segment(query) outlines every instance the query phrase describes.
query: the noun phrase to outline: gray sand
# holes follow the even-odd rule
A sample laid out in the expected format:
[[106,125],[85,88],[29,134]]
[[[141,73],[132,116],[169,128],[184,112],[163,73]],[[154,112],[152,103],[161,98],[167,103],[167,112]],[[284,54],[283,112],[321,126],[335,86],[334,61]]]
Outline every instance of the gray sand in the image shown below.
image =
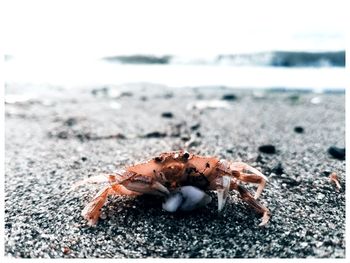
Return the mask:
[[[12,257],[50,257],[54,258],[109,257],[121,258],[168,257],[240,257],[244,258],[299,257],[334,258],[345,257],[345,161],[334,159],[326,151],[332,144],[344,148],[345,134],[345,94],[320,94],[276,91],[257,94],[250,90],[233,90],[222,88],[191,88],[178,90],[147,84],[122,86],[120,94],[114,87],[67,90],[57,87],[34,87],[37,98],[22,102],[6,104],[5,209],[5,255]],[[161,152],[185,148],[195,153],[216,156],[230,160],[241,160],[261,170],[268,177],[269,182],[260,199],[272,212],[271,222],[264,228],[257,227],[261,218],[242,201],[236,192],[232,192],[223,212],[218,214],[215,192],[209,192],[213,200],[208,206],[189,213],[172,214],[161,210],[162,199],[149,196],[131,197],[111,197],[102,211],[101,219],[96,227],[89,227],[80,214],[84,206],[102,186],[98,185],[83,186],[75,191],[70,190],[73,183],[93,175],[112,172],[121,167],[149,159]],[[235,94],[237,99],[227,100],[229,108],[203,109],[189,109],[189,103],[221,98],[226,94]],[[6,94],[25,94],[31,90],[29,86],[7,85]],[[328,179],[328,172],[337,172],[343,188],[338,193]],[[273,144],[278,151],[274,154],[259,153],[258,147],[265,144]],[[302,126],[305,133],[295,133],[294,126]],[[173,118],[162,117],[163,112],[172,112]],[[283,169],[276,169],[280,163]]]

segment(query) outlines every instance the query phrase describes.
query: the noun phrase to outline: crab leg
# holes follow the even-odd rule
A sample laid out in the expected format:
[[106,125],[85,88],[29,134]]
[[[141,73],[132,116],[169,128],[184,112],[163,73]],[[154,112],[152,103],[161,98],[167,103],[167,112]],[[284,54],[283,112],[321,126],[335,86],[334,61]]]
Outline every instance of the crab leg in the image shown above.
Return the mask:
[[230,164],[230,169],[234,171],[239,171],[240,173],[237,178],[238,179],[244,182],[259,184],[255,194],[254,199],[258,199],[262,192],[268,180],[261,172],[254,168],[242,162],[234,162]]
[[260,214],[262,214],[262,221],[259,225],[259,226],[263,226],[267,224],[270,218],[270,211],[264,206],[257,201],[249,192],[246,188],[236,183],[235,181],[231,180],[231,184],[230,189],[232,189],[237,190],[240,194],[242,199],[247,203]]
[[81,214],[87,220],[89,225],[95,225],[97,222],[100,214],[100,210],[106,201],[108,196],[111,195],[138,195],[138,193],[131,191],[127,189],[123,186],[118,184],[114,184],[114,185],[107,186],[97,193],[93,199],[86,205]]
[[217,189],[218,205],[218,211],[220,212],[223,208],[226,202],[228,195],[228,193],[230,188],[230,184],[231,178],[228,176],[223,176],[222,179],[222,184],[221,182],[222,188]]
[[102,175],[93,176],[77,182],[72,186],[72,190],[73,190],[83,185],[88,184],[107,183],[114,183],[118,181],[118,179],[122,176],[119,174],[100,174]]

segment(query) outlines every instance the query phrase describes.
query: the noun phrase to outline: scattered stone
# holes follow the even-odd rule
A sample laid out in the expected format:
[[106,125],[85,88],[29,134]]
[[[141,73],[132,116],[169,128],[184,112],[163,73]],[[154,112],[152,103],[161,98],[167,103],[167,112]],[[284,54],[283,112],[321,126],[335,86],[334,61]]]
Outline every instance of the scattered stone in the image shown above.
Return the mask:
[[319,200],[321,200],[325,198],[325,195],[321,193],[318,193],[317,198]]
[[265,163],[264,159],[263,161],[263,156],[259,154],[256,159],[256,162],[261,163]]
[[164,118],[173,118],[173,113],[171,112],[164,112],[160,115]]
[[201,124],[200,126],[200,123],[196,123],[196,124],[190,126],[190,128],[193,132],[194,131],[200,128]]
[[87,157],[83,157],[85,156],[81,157],[82,162],[83,161],[86,161],[87,159]]
[[263,145],[259,147],[258,150],[263,153],[271,154],[275,154],[276,153],[276,149],[275,146],[271,145]]
[[279,163],[274,167],[273,167],[271,171],[277,175],[280,175],[284,173],[284,170],[281,163]]
[[141,137],[145,138],[163,138],[167,136],[167,134],[162,132],[156,131],[155,132],[151,132],[146,134]]
[[294,129],[295,132],[298,133],[303,133],[304,132],[304,128],[300,126],[296,126]]
[[237,99],[237,96],[233,94],[226,94],[222,96],[222,100],[228,100],[233,101]]
[[61,131],[57,133],[57,137],[61,139],[67,139],[68,137],[69,136],[67,131]]
[[109,91],[109,87],[103,87],[99,88],[96,88],[91,90],[91,93],[95,96],[108,96]]
[[77,123],[77,119],[73,117],[71,117],[67,119],[64,123],[66,125],[70,127],[76,125]]
[[328,153],[333,157],[340,160],[345,160],[345,148],[339,148],[335,146],[332,146],[328,148]]

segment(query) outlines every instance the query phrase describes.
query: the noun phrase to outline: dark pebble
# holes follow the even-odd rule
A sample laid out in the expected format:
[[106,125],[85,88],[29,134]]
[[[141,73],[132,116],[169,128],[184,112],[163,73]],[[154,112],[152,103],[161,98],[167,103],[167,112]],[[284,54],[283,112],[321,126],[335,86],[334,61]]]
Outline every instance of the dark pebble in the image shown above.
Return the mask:
[[234,152],[233,149],[227,149],[226,151],[227,153],[231,153],[232,154]]
[[193,131],[196,130],[200,128],[200,124],[198,123],[196,124],[195,124],[191,126],[190,125],[190,129]]
[[87,157],[82,157],[81,159],[82,161],[86,161],[87,159]]
[[173,98],[174,96],[174,94],[172,93],[166,93],[165,95],[164,93],[164,98],[167,99]]
[[275,146],[271,145],[263,145],[258,148],[260,152],[266,153],[268,154],[272,154],[276,153],[276,150]]
[[173,113],[171,112],[164,112],[160,115],[164,118],[173,118]]
[[340,160],[345,160],[345,148],[340,148],[333,146],[332,146],[328,148],[328,153],[333,157]]
[[300,126],[296,126],[294,129],[295,132],[298,133],[303,133],[304,132],[304,128]]
[[281,163],[278,163],[271,171],[277,175],[280,175],[284,173],[284,170]]
[[237,96],[233,94],[226,94],[222,96],[222,100],[231,100],[232,101],[237,99]]
[[60,131],[57,135],[58,138],[63,139],[67,139],[68,137],[68,133],[65,131]]
[[72,117],[73,118],[68,118],[64,123],[65,125],[70,126],[75,126],[73,125],[77,124],[77,119]]
[[256,159],[256,162],[261,163],[265,163],[264,159],[263,161],[263,156],[259,154]]
[[288,178],[290,177],[286,178],[283,178],[282,183],[283,183],[291,187],[294,187],[300,185],[301,182],[296,180],[292,178]]
[[331,171],[328,171],[326,170],[322,172],[322,175],[326,177],[330,177],[329,176],[331,173]]
[[121,92],[120,97],[132,97],[133,95],[133,93],[132,92],[124,91],[126,92]]
[[166,133],[161,133],[163,132],[154,131],[156,132],[151,132],[144,135],[143,137],[146,138],[161,138],[166,137]]

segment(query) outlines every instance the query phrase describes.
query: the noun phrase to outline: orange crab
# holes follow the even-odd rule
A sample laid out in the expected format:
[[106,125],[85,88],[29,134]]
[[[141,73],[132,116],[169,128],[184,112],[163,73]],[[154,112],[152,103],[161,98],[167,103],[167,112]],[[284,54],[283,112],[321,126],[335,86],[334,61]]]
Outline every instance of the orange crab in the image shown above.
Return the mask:
[[[266,183],[267,179],[263,174],[256,169],[242,162],[230,162],[212,157],[199,156],[185,151],[163,153],[147,162],[128,167],[124,170],[108,175],[100,175],[88,178],[79,182],[74,186],[78,186],[87,183],[96,183],[109,182],[86,206],[82,212],[82,216],[87,220],[89,225],[96,225],[100,214],[100,210],[109,195],[123,195],[134,196],[144,194],[160,195],[166,198],[177,189],[186,186],[192,186],[204,190],[216,190],[218,197],[218,210],[221,211],[225,204],[229,190],[235,190],[240,193],[240,197],[259,213],[262,214],[262,221],[258,226],[263,226],[267,224],[270,217],[270,213],[268,209],[257,201]],[[247,189],[240,184],[240,181],[248,183],[259,184],[254,197],[251,194]]]

